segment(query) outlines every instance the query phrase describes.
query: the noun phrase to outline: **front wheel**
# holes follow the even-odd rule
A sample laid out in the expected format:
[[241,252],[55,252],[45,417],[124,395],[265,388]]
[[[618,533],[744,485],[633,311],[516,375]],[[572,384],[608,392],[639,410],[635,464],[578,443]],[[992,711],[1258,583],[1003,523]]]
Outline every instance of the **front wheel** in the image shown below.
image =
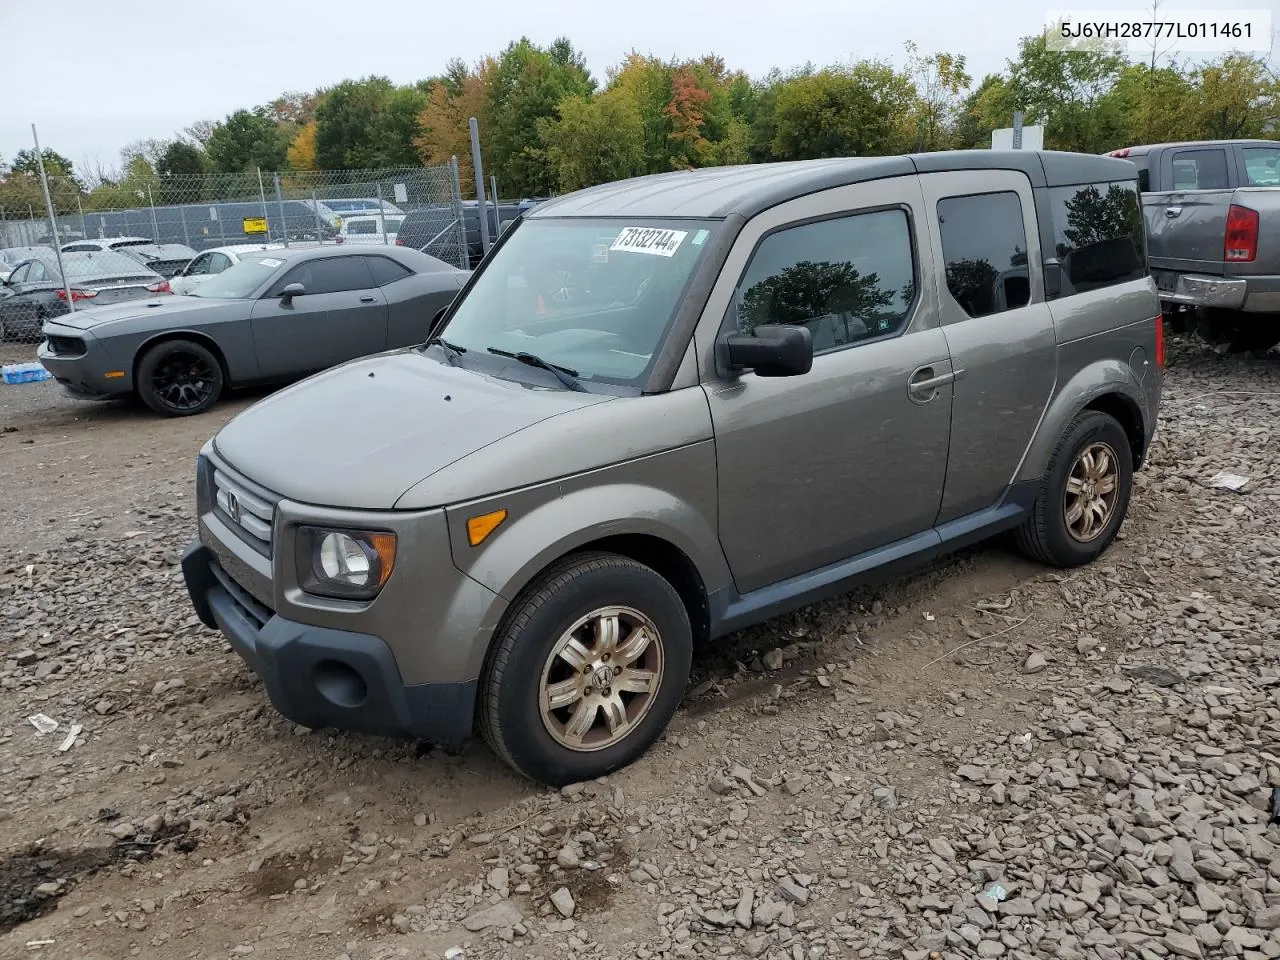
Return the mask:
[[135,385],[138,395],[150,409],[164,416],[188,416],[204,412],[215,404],[223,391],[224,379],[221,363],[211,351],[201,344],[186,340],[170,340],[156,345],[145,353],[138,365]]
[[1113,542],[1125,518],[1130,500],[1133,475],[1133,456],[1127,433],[1112,416],[1098,411],[1084,411],[1069,425],[1053,454],[1029,519],[1014,535],[1019,547],[1030,558],[1053,566],[1072,567],[1088,563],[1100,556]]
[[675,589],[653,569],[615,554],[597,553],[571,557],[547,571],[518,600],[496,640],[482,680],[479,719],[482,734],[495,753],[527,778],[553,787],[600,777],[635,761],[660,736],[679,704],[691,667],[692,635],[687,612]]

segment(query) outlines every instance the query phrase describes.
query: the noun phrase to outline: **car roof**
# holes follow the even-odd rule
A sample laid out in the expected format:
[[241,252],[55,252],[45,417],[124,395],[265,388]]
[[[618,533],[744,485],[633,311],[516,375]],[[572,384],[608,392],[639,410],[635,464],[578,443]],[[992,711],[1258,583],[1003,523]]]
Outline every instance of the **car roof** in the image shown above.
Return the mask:
[[203,249],[200,253],[246,253],[285,250],[283,243],[267,244],[251,244],[238,244],[226,245]]
[[1142,145],[1123,148],[1130,155],[1145,155],[1156,149],[1191,147],[1210,147],[1235,145],[1246,146],[1280,147],[1280,141],[1263,139],[1241,138],[1243,139],[1230,139],[1187,141],[1179,141],[1163,143]]
[[819,191],[847,185],[910,174],[972,170],[1004,170],[1024,172],[1035,187],[1054,186],[1136,178],[1136,168],[1128,160],[1057,151],[971,150],[884,157],[838,158],[708,168],[646,176],[593,187],[543,202],[524,214],[527,219],[600,216],[721,218],[734,214],[749,217],[778,204]]
[[141,241],[150,244],[155,242],[150,238],[139,236],[114,236],[112,237],[98,238],[82,237],[67,241],[67,243],[96,243],[106,245],[127,241],[132,242],[136,242]]
[[441,265],[455,270],[452,266],[413,248],[390,245],[373,246],[356,244],[352,246],[336,245],[315,246],[302,249],[294,248],[274,250],[270,251],[272,258],[289,263],[298,263],[311,260],[351,256],[386,256],[396,260],[415,272],[431,272],[441,270]]

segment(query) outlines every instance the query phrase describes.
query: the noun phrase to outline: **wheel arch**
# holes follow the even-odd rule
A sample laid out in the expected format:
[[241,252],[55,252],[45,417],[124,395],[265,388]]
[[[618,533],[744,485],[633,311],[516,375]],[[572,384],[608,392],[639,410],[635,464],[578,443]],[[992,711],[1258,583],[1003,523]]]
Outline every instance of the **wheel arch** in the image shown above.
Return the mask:
[[153,335],[139,344],[135,350],[130,372],[136,392],[138,387],[137,380],[138,371],[143,358],[153,348],[166,342],[185,340],[197,343],[210,351],[218,362],[222,372],[225,387],[231,386],[230,371],[225,354],[214,338],[198,331],[184,330],[167,330]]

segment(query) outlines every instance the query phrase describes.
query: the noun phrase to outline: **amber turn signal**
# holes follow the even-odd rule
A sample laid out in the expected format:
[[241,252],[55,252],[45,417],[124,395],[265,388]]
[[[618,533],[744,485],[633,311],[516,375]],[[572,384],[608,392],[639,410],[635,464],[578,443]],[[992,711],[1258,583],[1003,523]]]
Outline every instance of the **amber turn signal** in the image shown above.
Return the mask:
[[468,519],[467,524],[468,539],[471,546],[475,547],[484,542],[488,537],[507,517],[507,509],[502,509]]

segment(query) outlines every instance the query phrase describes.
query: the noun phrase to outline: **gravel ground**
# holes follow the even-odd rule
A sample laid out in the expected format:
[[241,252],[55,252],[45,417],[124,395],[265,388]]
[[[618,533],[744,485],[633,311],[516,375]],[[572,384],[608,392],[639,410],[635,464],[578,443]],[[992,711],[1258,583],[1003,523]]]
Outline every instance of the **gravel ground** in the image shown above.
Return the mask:
[[[1280,356],[1228,357],[1181,343],[1173,348],[1159,437],[1120,541],[1095,567],[1066,573],[1032,566],[993,545],[874,590],[864,590],[740,634],[698,658],[693,688],[666,739],[628,771],[553,793],[514,778],[479,745],[452,757],[408,744],[295,728],[267,707],[260,686],[188,610],[175,561],[192,528],[190,466],[198,446],[246,400],[190,421],[159,422],[128,405],[71,405],[42,386],[0,387],[0,469],[11,495],[0,518],[7,545],[0,576],[0,957],[99,958],[564,958],[1089,957],[1280,957],[1280,831],[1270,828],[1272,786],[1280,782]],[[1220,469],[1251,478],[1238,493],[1208,486]],[[43,735],[26,718],[39,712],[59,723]]]

